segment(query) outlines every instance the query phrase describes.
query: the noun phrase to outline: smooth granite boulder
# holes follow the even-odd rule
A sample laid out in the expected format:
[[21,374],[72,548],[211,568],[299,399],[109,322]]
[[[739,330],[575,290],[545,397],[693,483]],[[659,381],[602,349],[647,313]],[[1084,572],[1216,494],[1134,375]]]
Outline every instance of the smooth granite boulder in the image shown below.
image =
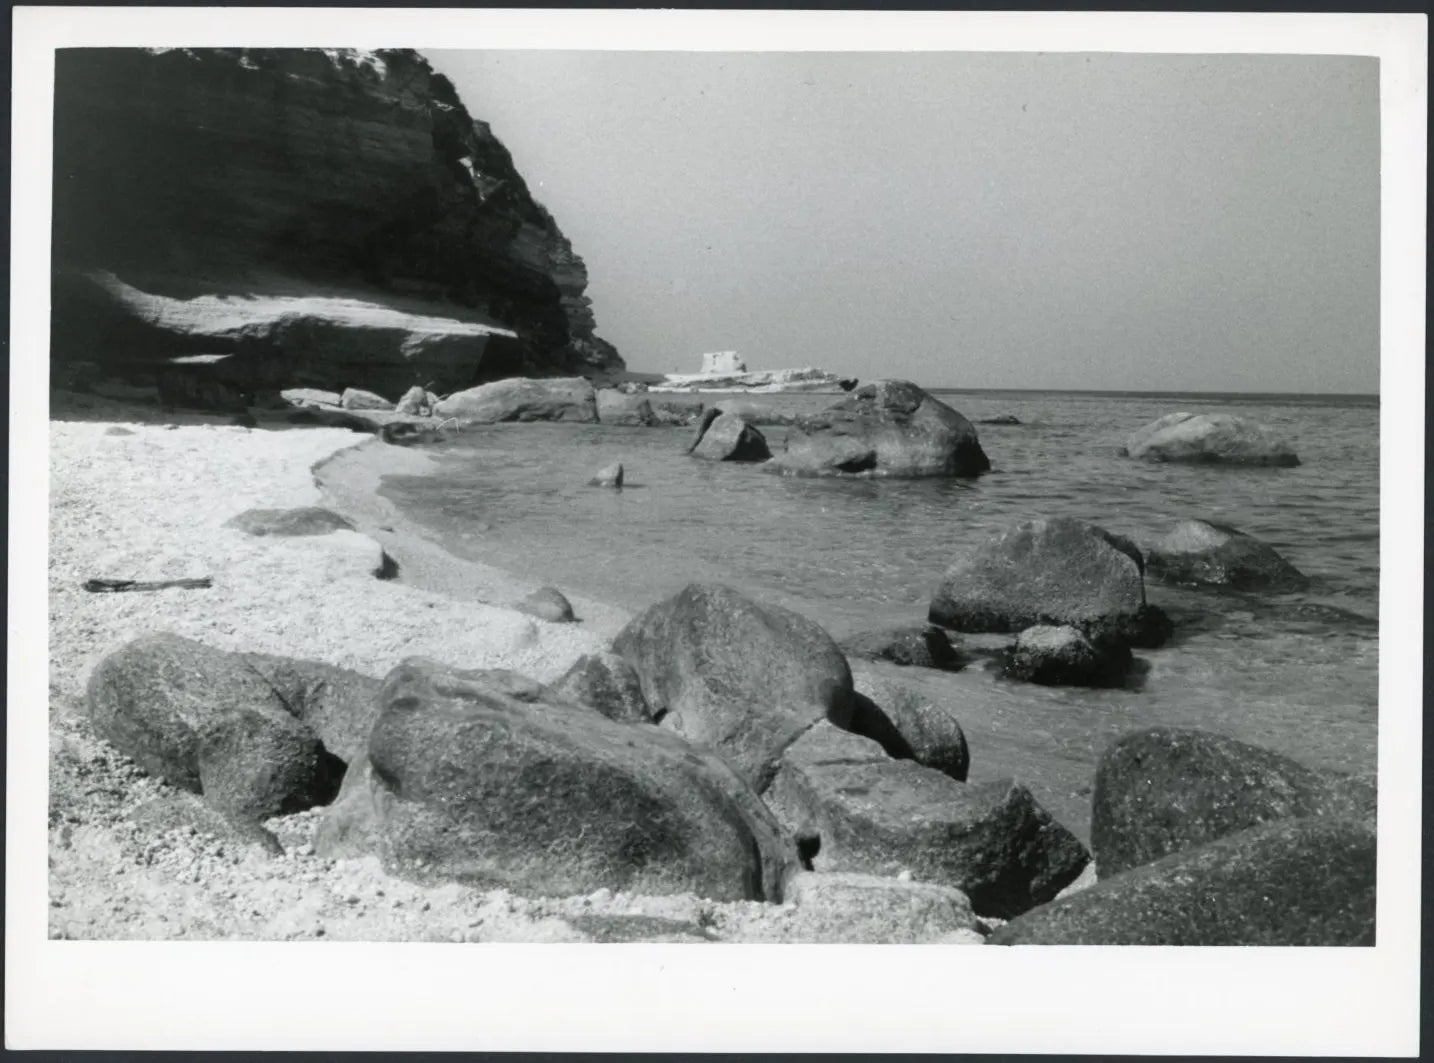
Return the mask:
[[615,638],[612,648],[637,671],[645,699],[659,717],[661,724],[697,744],[709,746],[726,759],[760,793],[774,775],[783,750],[814,724],[826,718],[843,725],[851,719],[854,697],[848,661],[827,633],[812,621],[781,607],[758,603],[727,586],[694,583],[635,617]]
[[368,767],[355,775],[319,833],[320,852],[350,855],[371,844],[388,872],[425,881],[446,880],[540,896],[570,896],[602,888],[654,895],[690,893],[715,900],[781,900],[786,883],[797,867],[795,846],[756,796],[720,758],[656,727],[614,722],[589,709],[555,698],[539,684],[512,673],[458,670],[413,657],[399,664],[384,681],[379,715],[370,737]]
[[1229,587],[1238,590],[1264,590],[1279,591],[1300,589],[1308,584],[1308,579],[1271,547],[1257,539],[1228,526],[1191,519],[1181,522],[1147,551],[1146,562],[1151,575],[1170,583]]
[[455,393],[439,401],[434,408],[434,416],[467,424],[486,424],[506,422],[551,421],[590,423],[598,421],[595,393],[591,383],[583,378],[509,378]]
[[990,462],[981,447],[976,430],[967,419],[914,384],[901,380],[879,380],[860,386],[846,398],[821,413],[801,419],[788,434],[784,451],[773,456],[771,471],[801,475],[852,475],[882,477],[975,476],[990,469]]
[[1003,654],[1002,673],[1008,678],[1052,686],[1068,685],[1092,687],[1117,687],[1123,684],[1133,662],[1129,646],[1119,638],[1089,639],[1079,630],[1071,626],[1037,625],[1022,631]]
[[554,695],[594,709],[606,717],[621,722],[652,722],[653,713],[642,693],[641,684],[636,672],[626,660],[615,653],[604,651],[582,656],[550,687]]
[[1106,749],[1097,766],[1092,809],[1092,846],[1101,878],[1269,821],[1316,816],[1374,817],[1377,793],[1372,781],[1331,773],[1319,773],[1272,751],[1204,731],[1158,727],[1125,735]]
[[1090,857],[1082,844],[1037,804],[1026,788],[1009,780],[976,785],[961,783],[937,771],[888,757],[878,744],[824,723],[814,727],[787,750],[766,799],[780,821],[800,839],[807,839],[813,871],[851,871],[892,877],[907,870],[917,879],[963,889],[977,913],[1007,918],[1051,899],[1080,873]]
[[857,696],[852,720],[844,729],[877,742],[893,759],[910,759],[921,765],[941,772],[958,781],[965,781],[970,765],[969,748],[960,724],[952,714],[909,687],[868,668],[860,668],[852,672]]
[[659,423],[649,400],[644,394],[630,394],[611,388],[596,390],[595,397],[598,420],[605,425],[651,426]]
[[843,639],[839,645],[849,657],[886,661],[894,664],[959,672],[970,661],[941,628],[929,625],[917,625],[901,628],[856,633]]
[[1369,946],[1375,944],[1376,832],[1369,821],[1340,818],[1317,818],[1282,821],[1252,828],[1102,880],[1091,887],[1031,911],[999,928],[987,940],[988,944],[1268,946]]
[[227,520],[224,526],[237,529],[256,536],[302,536],[325,535],[338,530],[356,531],[354,524],[341,515],[325,508],[309,506],[286,509],[273,509],[257,508],[244,511]]
[[1136,431],[1127,440],[1121,452],[1132,458],[1157,463],[1185,463],[1288,467],[1299,465],[1299,459],[1289,443],[1269,427],[1239,416],[1226,414],[1177,412],[1166,415]]
[[767,460],[771,455],[764,435],[741,417],[730,413],[719,413],[714,409],[706,412],[717,416],[709,418],[705,415],[696,440],[689,451],[695,457],[720,461],[758,462]]
[[330,801],[338,789],[344,766],[268,677],[244,655],[227,653],[175,635],[159,634],[138,638],[105,657],[91,674],[87,689],[87,711],[97,733],[147,772],[178,788],[201,794],[214,806],[232,814],[259,819],[298,811]]
[[1091,637],[1117,636],[1134,645],[1158,646],[1168,638],[1170,623],[1161,610],[1146,603],[1141,553],[1126,539],[1069,516],[1022,522],[983,542],[947,570],[928,609],[930,622],[965,632],[1018,632],[1040,624],[1075,626]]

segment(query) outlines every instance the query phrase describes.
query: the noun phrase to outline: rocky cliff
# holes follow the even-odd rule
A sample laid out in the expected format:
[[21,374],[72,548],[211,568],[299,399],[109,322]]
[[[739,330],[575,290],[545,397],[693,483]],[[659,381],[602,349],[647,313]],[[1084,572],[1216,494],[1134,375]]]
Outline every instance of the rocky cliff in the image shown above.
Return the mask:
[[507,375],[620,370],[618,352],[595,335],[585,266],[548,212],[532,198],[505,147],[460,102],[450,82],[413,51],[71,49],[56,55],[52,345],[55,360],[112,360],[142,367],[186,352],[230,352],[266,385],[358,386],[395,393],[416,382],[448,391]]

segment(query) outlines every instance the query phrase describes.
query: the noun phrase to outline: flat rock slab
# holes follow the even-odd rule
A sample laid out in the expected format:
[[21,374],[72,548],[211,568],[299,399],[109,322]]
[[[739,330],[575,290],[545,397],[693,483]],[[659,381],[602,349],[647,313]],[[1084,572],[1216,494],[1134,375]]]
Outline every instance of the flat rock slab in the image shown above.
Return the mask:
[[1161,727],[1124,735],[1103,753],[1097,768],[1092,810],[1092,846],[1102,878],[1267,822],[1313,816],[1374,817],[1377,792],[1371,780],[1314,771],[1272,751],[1208,732]]
[[1118,875],[1012,920],[989,937],[988,944],[1344,946],[1375,944],[1376,832],[1367,820],[1318,818],[1273,823],[1241,832]]
[[797,863],[794,844],[746,784],[716,756],[656,727],[612,722],[592,710],[555,698],[540,684],[510,673],[455,670],[428,660],[408,659],[388,674],[369,744],[368,759],[330,812],[319,836],[321,852],[341,855],[372,844],[389,872],[423,880],[440,879],[490,887],[502,886],[527,895],[569,896],[604,888],[654,895],[692,893],[714,900],[780,900]]
[[288,509],[273,509],[257,508],[244,511],[227,520],[224,526],[237,529],[256,536],[300,536],[325,535],[338,530],[356,531],[355,525],[342,515],[321,507],[297,507]]
[[661,724],[692,742],[713,748],[761,793],[774,774],[783,750],[814,723],[829,718],[845,724],[853,710],[852,680],[847,660],[827,633],[815,623],[789,610],[753,601],[727,586],[693,583],[671,598],[652,606],[628,623],[613,641],[613,649],[636,670],[646,702],[660,716]]
[[442,419],[452,418],[461,423],[480,424],[510,422],[551,421],[594,423],[599,420],[594,389],[588,380],[580,378],[510,378],[457,392],[439,401],[434,409],[434,415]]
[[1242,417],[1227,414],[1176,412],[1164,416],[1138,430],[1127,439],[1122,451],[1129,457],[1150,462],[1261,466],[1298,466],[1299,460],[1290,443],[1267,426]]
[[811,866],[815,871],[849,871],[893,877],[906,870],[916,879],[962,889],[980,914],[1009,917],[1051,899],[1081,872],[1090,857],[1078,840],[1040,808],[1026,788],[1009,780],[972,786],[915,763],[890,759],[876,743],[822,723],[790,747],[766,798],[778,817],[798,838],[820,838]]
[[1309,580],[1273,548],[1257,539],[1228,526],[1197,520],[1184,520],[1147,551],[1147,566],[1152,575],[1167,582],[1180,584],[1227,587],[1238,590],[1273,591],[1296,590],[1306,586]]

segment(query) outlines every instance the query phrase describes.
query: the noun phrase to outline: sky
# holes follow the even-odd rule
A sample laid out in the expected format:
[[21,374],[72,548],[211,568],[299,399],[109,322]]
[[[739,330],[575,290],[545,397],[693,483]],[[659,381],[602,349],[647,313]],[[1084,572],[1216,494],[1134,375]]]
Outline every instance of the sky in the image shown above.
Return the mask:
[[425,53],[511,152],[533,195],[548,207],[587,264],[598,330],[637,372],[697,372],[702,351],[736,349],[751,369],[814,366],[861,378],[902,377],[929,387],[1188,391],[1376,392],[1379,384],[1379,61],[1335,56],[1030,53],[730,53],[430,50]]

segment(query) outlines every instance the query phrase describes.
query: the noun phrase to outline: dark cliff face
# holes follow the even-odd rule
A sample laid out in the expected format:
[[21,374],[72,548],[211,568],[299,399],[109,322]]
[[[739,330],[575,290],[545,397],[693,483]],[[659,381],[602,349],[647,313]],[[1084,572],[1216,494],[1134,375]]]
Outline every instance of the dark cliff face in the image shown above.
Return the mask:
[[413,51],[76,49],[56,55],[54,241],[56,357],[95,358],[95,353],[67,350],[97,338],[62,321],[73,278],[105,272],[143,293],[182,299],[202,295],[333,296],[367,301],[425,315],[496,325],[518,334],[498,359],[490,349],[474,379],[519,372],[562,372],[622,368],[615,349],[594,336],[585,266],[548,212],[532,199],[509,154],[483,123],[472,120],[449,82]]

